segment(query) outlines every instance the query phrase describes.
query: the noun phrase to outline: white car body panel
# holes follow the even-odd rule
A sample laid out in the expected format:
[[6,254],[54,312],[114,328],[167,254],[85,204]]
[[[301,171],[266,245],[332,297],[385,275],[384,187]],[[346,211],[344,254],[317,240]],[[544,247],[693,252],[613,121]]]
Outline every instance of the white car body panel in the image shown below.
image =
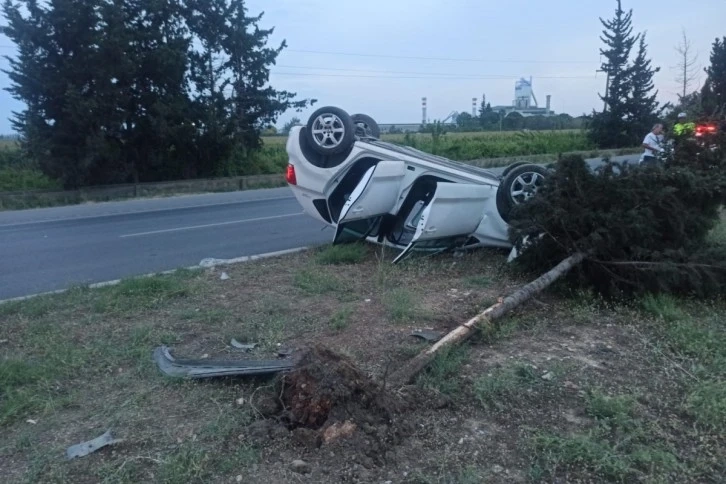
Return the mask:
[[382,161],[369,169],[361,180],[342,209],[338,224],[389,213],[394,209],[399,198],[400,187],[406,173],[406,165],[400,161]]
[[457,236],[464,237],[474,233],[484,217],[484,207],[491,195],[489,190],[485,186],[469,184],[439,183],[431,201],[423,210],[414,235],[408,247],[398,256],[394,262],[403,259],[418,244],[422,242],[449,238]]

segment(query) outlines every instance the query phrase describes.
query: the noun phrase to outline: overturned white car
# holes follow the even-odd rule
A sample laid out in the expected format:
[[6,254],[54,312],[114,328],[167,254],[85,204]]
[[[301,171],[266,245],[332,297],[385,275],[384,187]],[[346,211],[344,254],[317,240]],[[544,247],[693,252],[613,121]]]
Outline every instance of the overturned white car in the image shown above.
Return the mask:
[[408,147],[379,140],[379,128],[369,116],[351,115],[337,107],[323,107],[313,113],[306,126],[297,126],[291,130],[286,148],[289,156],[287,182],[306,213],[336,228],[333,243],[365,240],[401,249],[401,253],[394,262],[400,261],[415,251],[440,251],[457,248],[491,247],[512,248],[508,235],[508,215],[514,205],[525,201],[535,194],[547,175],[547,168],[533,164],[519,163],[509,166],[500,176],[488,170],[436,156]]

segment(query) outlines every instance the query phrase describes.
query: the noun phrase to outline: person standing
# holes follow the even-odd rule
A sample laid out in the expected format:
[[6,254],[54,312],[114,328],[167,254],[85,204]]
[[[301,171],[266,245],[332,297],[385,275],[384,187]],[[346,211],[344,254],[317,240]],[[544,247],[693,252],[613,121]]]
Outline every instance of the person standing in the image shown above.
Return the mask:
[[662,133],[663,131],[663,125],[658,122],[645,137],[642,144],[645,150],[640,159],[640,164],[653,164],[657,162],[657,153],[664,153],[663,142],[664,138]]
[[695,123],[691,122],[687,122],[687,115],[685,112],[681,112],[678,116],[678,120],[673,129],[673,134],[679,138],[693,135],[695,132]]

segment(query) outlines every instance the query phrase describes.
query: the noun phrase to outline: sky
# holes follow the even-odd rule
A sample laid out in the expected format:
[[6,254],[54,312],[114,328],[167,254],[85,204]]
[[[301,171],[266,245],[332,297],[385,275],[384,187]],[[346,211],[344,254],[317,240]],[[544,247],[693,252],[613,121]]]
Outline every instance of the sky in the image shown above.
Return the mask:
[[[275,29],[270,44],[279,45],[284,39],[288,45],[272,68],[270,83],[274,88],[297,93],[299,99],[317,99],[315,106],[300,113],[289,111],[278,117],[278,127],[296,115],[305,122],[314,109],[331,104],[349,112],[369,114],[380,123],[418,123],[421,119],[421,97],[427,97],[429,119],[443,119],[453,111],[470,111],[473,96],[480,102],[483,94],[492,105],[512,104],[515,80],[533,77],[533,90],[541,106],[548,94],[552,96],[552,110],[577,116],[603,107],[597,95],[605,90],[605,76],[599,72],[602,27],[598,17],[611,18],[616,7],[616,0],[448,0],[334,0],[248,0],[249,15],[264,14],[259,27]],[[654,66],[662,68],[654,79],[662,102],[675,100],[679,87],[675,80],[678,55],[675,49],[681,38],[683,28],[691,41],[701,67],[707,66],[713,40],[726,36],[726,0],[700,0],[692,3],[681,0],[623,0],[624,9],[633,9],[634,31],[647,33],[648,52]],[[11,133],[10,118],[12,111],[23,107],[3,89],[0,93],[0,133]],[[0,34],[0,54],[13,56],[14,48],[10,40]],[[0,89],[10,85],[6,74],[0,72]],[[700,68],[698,87],[706,78]],[[0,68],[7,68],[8,62],[2,59]]]

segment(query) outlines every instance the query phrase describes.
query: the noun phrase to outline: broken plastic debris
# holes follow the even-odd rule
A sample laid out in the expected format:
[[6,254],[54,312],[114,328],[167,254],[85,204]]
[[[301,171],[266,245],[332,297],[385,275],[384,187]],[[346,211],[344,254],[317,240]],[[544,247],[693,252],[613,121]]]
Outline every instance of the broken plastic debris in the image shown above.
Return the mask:
[[206,268],[210,268],[225,262],[225,260],[223,259],[209,258],[204,258],[199,264],[200,267]]
[[220,277],[221,280],[226,280],[230,279],[230,277],[226,272],[222,272],[221,276]]
[[278,350],[278,356],[283,357],[283,358],[289,356],[293,353],[294,350],[291,348],[282,348]]
[[235,348],[244,350],[248,351],[254,349],[257,345],[257,343],[241,343],[237,340],[234,338],[230,341],[230,345]]
[[170,377],[183,378],[202,378],[247,375],[255,375],[272,374],[291,370],[295,365],[297,361],[289,360],[208,360],[176,359],[171,355],[168,346],[158,346],[153,353],[153,358],[162,373]]
[[106,446],[118,443],[123,442],[123,439],[117,439],[113,437],[110,430],[99,437],[82,443],[71,446],[67,449],[66,454],[67,459],[72,459],[85,456]]
[[427,341],[433,342],[437,341],[443,337],[443,333],[431,330],[416,330],[411,333],[411,336],[417,337],[423,339]]

